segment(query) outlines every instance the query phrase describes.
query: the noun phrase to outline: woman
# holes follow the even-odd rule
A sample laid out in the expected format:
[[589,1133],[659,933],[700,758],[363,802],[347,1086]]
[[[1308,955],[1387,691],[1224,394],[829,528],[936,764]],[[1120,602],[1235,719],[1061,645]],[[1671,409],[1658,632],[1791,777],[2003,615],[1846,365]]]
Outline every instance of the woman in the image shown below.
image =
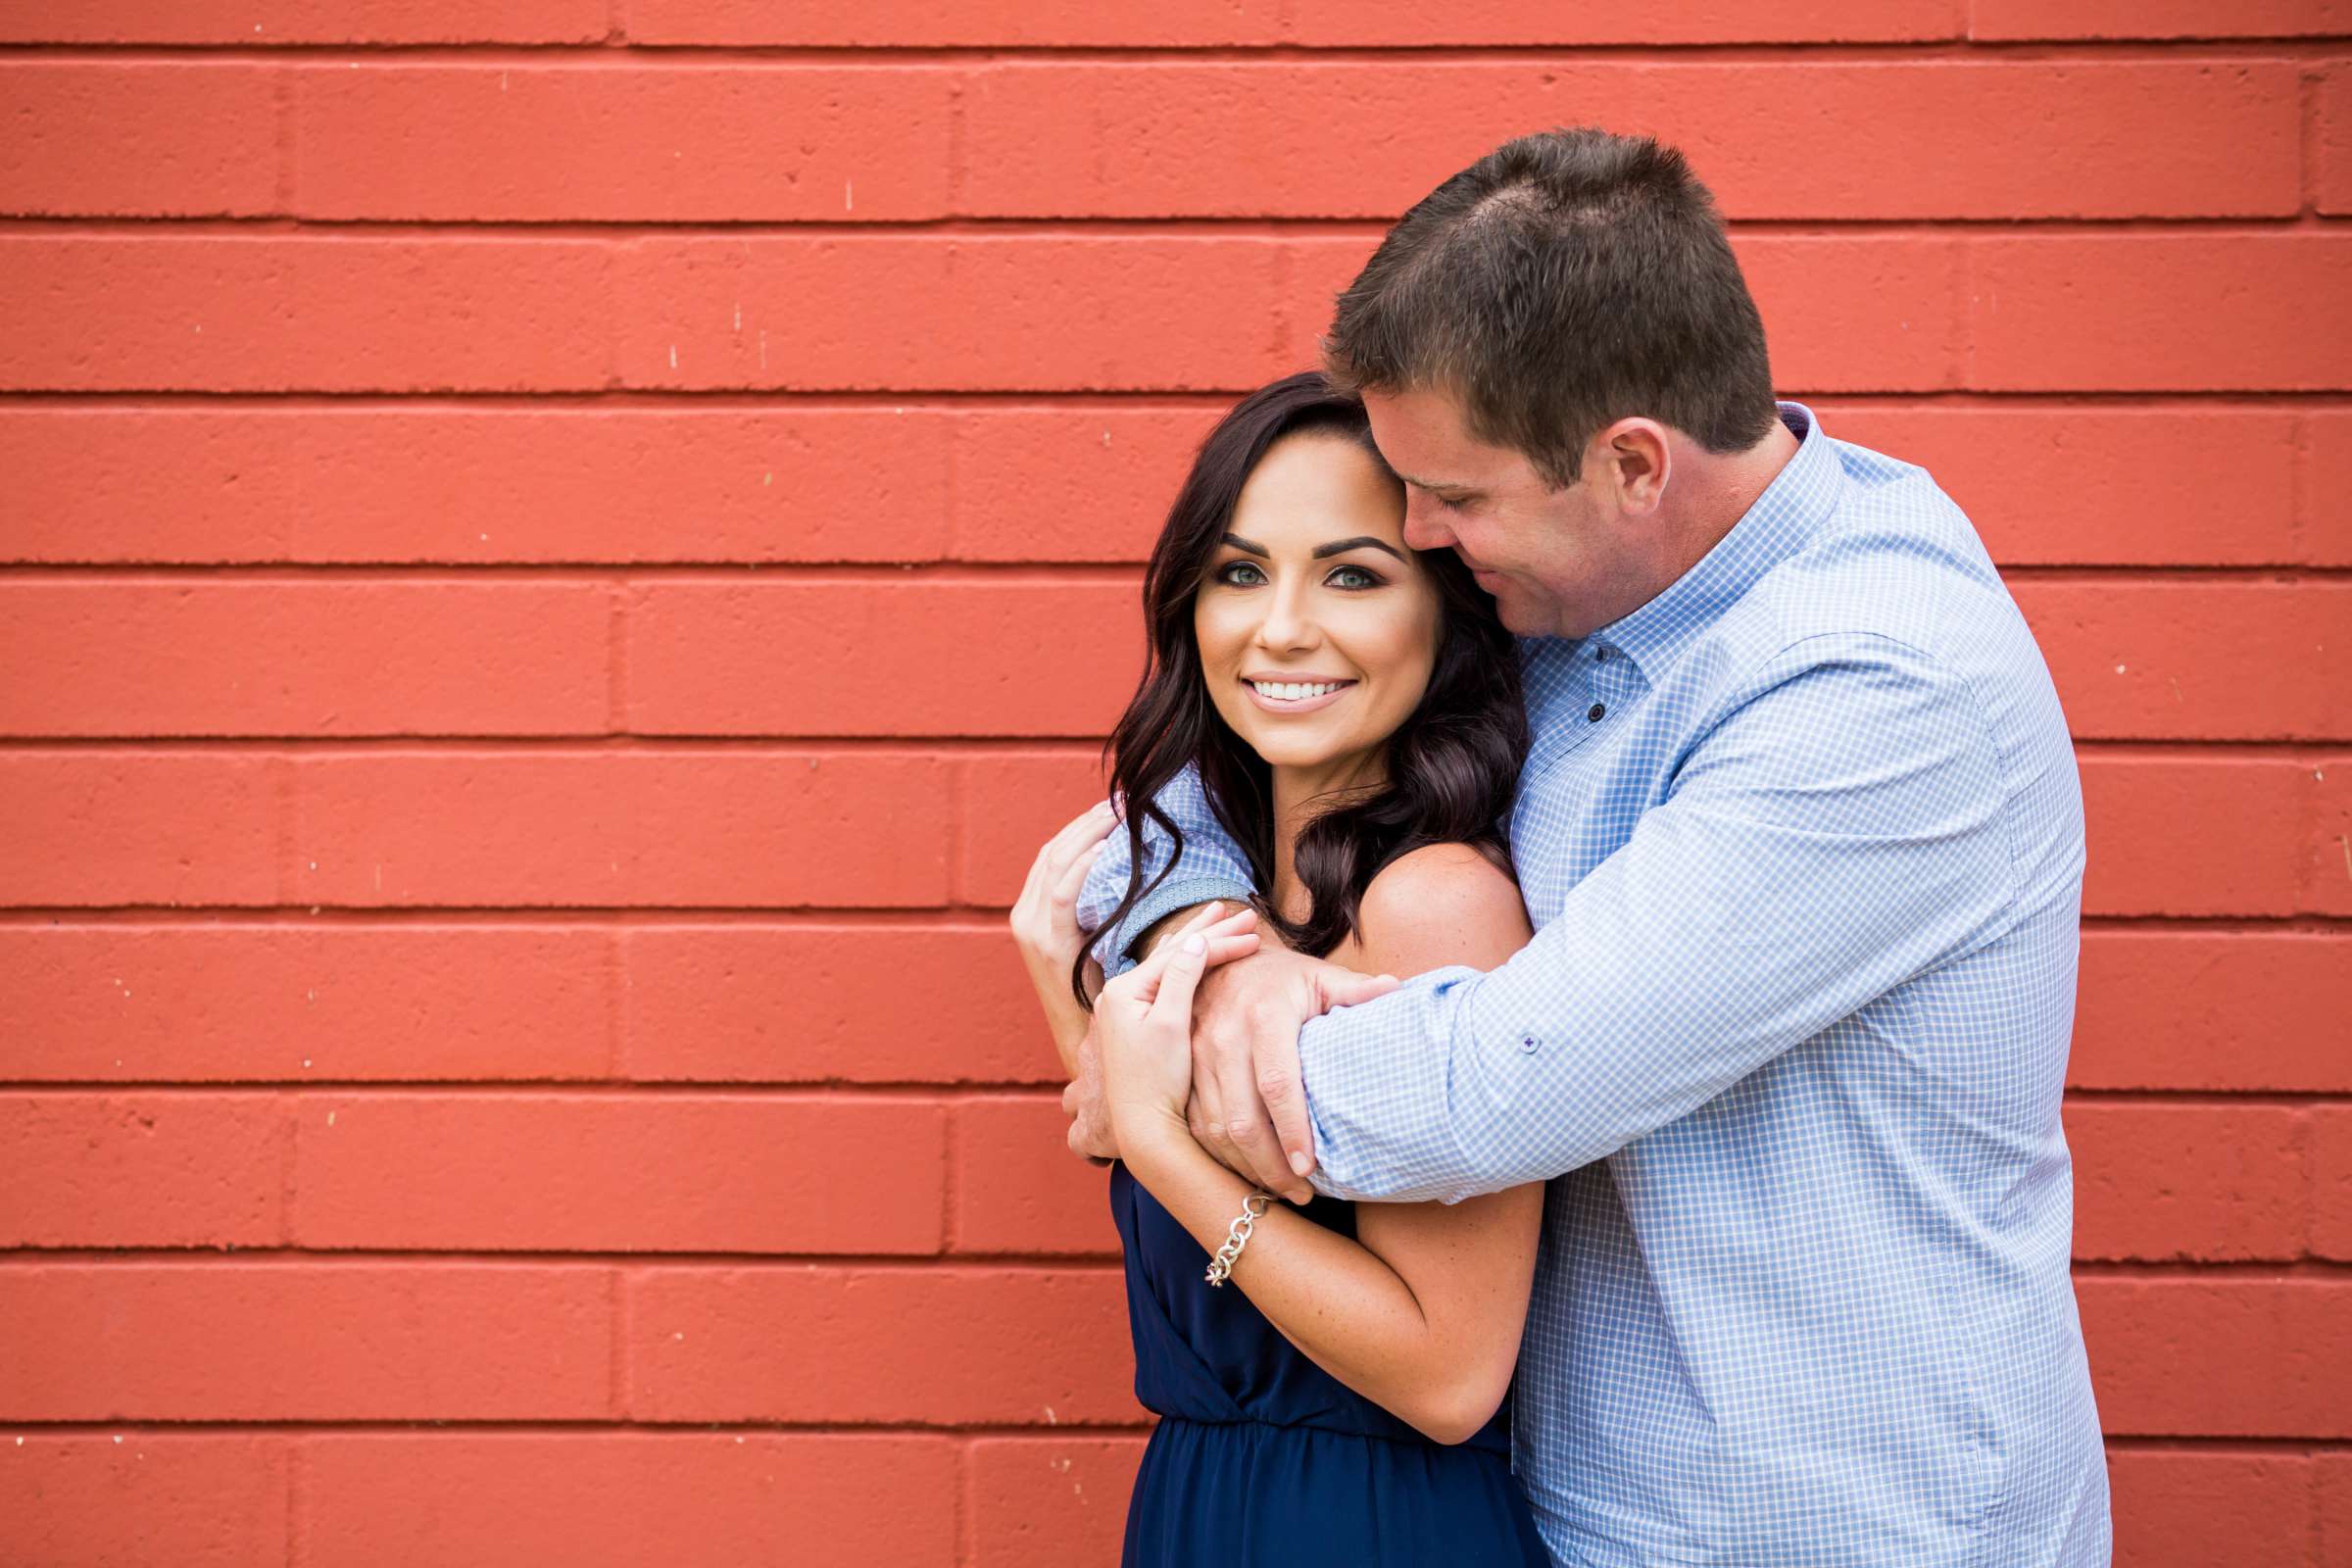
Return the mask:
[[[1160,1414],[1129,1504],[1126,1564],[1547,1564],[1509,1467],[1504,1400],[1526,1313],[1542,1209],[1541,1184],[1448,1205],[1350,1203],[1321,1197],[1298,1211],[1253,1189],[1203,1153],[1186,1125],[1191,990],[1204,968],[1254,950],[1261,920],[1292,946],[1367,973],[1404,976],[1450,963],[1493,968],[1529,939],[1529,924],[1498,835],[1527,745],[1514,644],[1456,557],[1404,544],[1402,489],[1373,446],[1361,407],[1302,373],[1251,394],[1207,436],[1156,546],[1144,588],[1152,658],[1110,745],[1116,798],[1148,804],[1189,764],[1256,872],[1255,906],[1203,912],[1137,968],[1101,989],[1094,1021],[1120,1155],[1110,1191],[1125,1256],[1139,1399]],[[1105,804],[1072,823],[1040,853],[1012,924],[1065,1063],[1073,1069],[1100,976],[1074,921],[1074,898],[1115,820]],[[1128,822],[1133,874],[1114,920],[1145,891],[1142,825]]]

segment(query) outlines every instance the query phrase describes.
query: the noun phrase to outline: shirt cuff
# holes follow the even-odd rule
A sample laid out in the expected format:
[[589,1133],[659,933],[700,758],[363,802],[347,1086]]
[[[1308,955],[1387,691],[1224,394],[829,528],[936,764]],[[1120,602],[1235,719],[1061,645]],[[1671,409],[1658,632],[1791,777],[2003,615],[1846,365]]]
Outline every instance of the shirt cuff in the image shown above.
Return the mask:
[[1107,979],[1125,971],[1139,961],[1126,951],[1152,926],[1174,911],[1219,899],[1246,903],[1251,894],[1248,885],[1229,876],[1201,875],[1170,878],[1139,900],[1136,906],[1118,925],[1096,934],[1095,954]]

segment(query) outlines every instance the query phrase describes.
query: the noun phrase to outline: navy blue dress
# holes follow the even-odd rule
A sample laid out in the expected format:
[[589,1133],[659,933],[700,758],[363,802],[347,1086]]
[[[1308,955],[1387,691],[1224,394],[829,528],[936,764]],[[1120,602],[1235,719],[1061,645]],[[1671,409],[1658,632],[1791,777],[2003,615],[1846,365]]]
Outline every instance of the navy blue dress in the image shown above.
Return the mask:
[[[1550,1563],[1509,1466],[1507,1406],[1462,1446],[1440,1446],[1323,1371],[1286,1340],[1233,1284],[1211,1289],[1202,1278],[1208,1256],[1177,1220],[1119,1164],[1111,1169],[1110,1199],[1123,1245],[1139,1400],[1161,1416],[1142,1460],[1126,1521],[1124,1568],[1214,1563],[1227,1568],[1415,1568],[1442,1563],[1549,1568]],[[1318,1195],[1303,1212],[1329,1229],[1354,1237],[1354,1204]]]

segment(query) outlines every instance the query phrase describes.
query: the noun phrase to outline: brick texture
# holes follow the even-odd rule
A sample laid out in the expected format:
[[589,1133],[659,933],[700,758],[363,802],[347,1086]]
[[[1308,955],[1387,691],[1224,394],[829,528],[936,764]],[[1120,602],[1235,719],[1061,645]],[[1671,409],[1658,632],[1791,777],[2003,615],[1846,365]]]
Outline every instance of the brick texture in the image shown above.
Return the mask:
[[1055,0],[84,1],[0,11],[0,1560],[47,1563],[899,1563],[933,1568],[1111,1563],[1144,1437],[1103,1175],[1065,1152],[1056,1064],[1004,919],[1040,841],[1101,794],[1099,746],[1141,667],[1140,572],[1199,440],[1235,394],[1314,361],[1332,302],[1404,207],[1510,132],[1586,122],[1672,139],[1716,190],[1770,333],[1774,378],[1842,437],[1924,466],[1969,513],[2038,639],[2080,745],[2090,855],[2068,1104],[2080,1299],[2110,1449],[2121,1568],[2352,1562],[2352,4],[2342,0],[1701,0],[1617,8],[1492,0],[1232,0],[1160,8]]

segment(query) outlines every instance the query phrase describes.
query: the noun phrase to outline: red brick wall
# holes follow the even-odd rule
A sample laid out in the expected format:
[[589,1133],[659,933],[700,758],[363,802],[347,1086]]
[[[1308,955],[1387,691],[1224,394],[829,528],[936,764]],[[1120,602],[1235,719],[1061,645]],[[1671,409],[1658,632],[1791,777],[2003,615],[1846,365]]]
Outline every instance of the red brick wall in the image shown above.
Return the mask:
[[1771,327],[1780,382],[1845,435],[1929,464],[1974,514],[2042,639],[2081,740],[2092,843],[2075,1103],[2082,1301],[2114,1458],[2120,1561],[2134,1568],[2352,1561],[2352,5],[2339,0],[1758,0],[1593,8],[1503,0],[1219,0],[1188,6],[779,0],[60,0],[0,10],[0,1557],[11,1563],[1106,1563],[1140,1438],[1100,1179],[1072,1162],[999,915],[1040,835],[1090,799],[1091,749],[1133,672],[1135,566],[1192,440],[1227,395],[1298,365],[1386,219],[1507,133],[1582,119],[1670,135],[1719,190]]

